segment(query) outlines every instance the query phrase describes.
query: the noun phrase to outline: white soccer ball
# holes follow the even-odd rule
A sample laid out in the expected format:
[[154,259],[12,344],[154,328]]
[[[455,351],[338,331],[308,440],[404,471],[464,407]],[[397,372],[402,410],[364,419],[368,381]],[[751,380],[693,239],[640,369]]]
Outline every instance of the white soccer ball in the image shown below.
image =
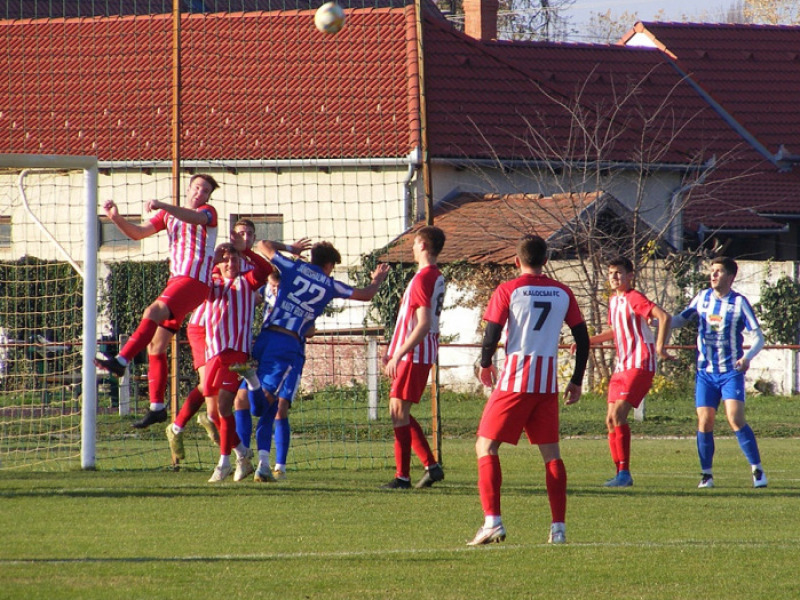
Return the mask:
[[324,4],[317,9],[314,18],[314,23],[317,29],[322,33],[333,34],[337,33],[344,27],[345,21],[345,14],[342,8],[335,2],[331,1]]

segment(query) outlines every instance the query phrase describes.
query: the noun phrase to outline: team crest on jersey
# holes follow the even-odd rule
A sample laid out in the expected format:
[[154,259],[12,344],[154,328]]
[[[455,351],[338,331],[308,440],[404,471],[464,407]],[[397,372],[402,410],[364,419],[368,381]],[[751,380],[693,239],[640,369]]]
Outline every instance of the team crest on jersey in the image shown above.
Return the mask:
[[722,329],[724,325],[724,320],[722,316],[717,314],[709,314],[707,317],[708,326],[717,331]]

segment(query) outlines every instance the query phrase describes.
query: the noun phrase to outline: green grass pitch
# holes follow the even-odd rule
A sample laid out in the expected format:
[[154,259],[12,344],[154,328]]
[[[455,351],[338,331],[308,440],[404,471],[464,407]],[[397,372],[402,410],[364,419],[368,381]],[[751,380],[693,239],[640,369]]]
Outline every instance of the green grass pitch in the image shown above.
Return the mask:
[[[700,490],[694,439],[633,439],[634,488],[614,490],[600,486],[612,473],[604,438],[567,438],[561,446],[569,477],[567,546],[547,546],[549,515],[539,452],[525,444],[503,448],[503,519],[509,534],[505,543],[472,549],[465,546],[482,521],[472,443],[468,438],[444,440],[446,480],[428,490],[386,491],[378,488],[393,476],[392,468],[346,470],[305,469],[292,471],[284,484],[228,483],[211,487],[205,471],[49,472],[0,471],[0,598],[30,599],[163,598],[199,600],[209,598],[356,599],[421,598],[742,599],[796,599],[800,594],[797,571],[800,560],[800,468],[797,438],[765,438],[759,440],[770,487],[754,491],[746,462],[732,437],[718,438],[714,489]],[[415,478],[422,474],[415,462]]]

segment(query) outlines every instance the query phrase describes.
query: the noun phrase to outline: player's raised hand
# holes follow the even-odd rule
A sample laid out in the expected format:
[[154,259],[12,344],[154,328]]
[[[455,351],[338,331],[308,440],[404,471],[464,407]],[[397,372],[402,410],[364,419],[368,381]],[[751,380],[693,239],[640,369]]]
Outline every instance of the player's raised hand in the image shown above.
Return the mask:
[[241,235],[231,234],[231,242],[236,250],[240,253],[248,249],[247,246],[247,240],[245,236]]
[[162,202],[156,199],[152,199],[147,201],[145,206],[146,212],[150,212],[160,210],[164,205]]
[[390,270],[390,266],[386,263],[379,263],[377,267],[372,271],[371,276],[373,283],[382,283],[386,278]]
[[103,205],[103,209],[106,215],[109,219],[113,220],[114,218],[119,216],[119,211],[117,206],[113,200],[107,200]]
[[287,247],[287,251],[293,254],[298,256],[312,247],[312,243],[310,238],[304,237],[298,240],[291,245]]

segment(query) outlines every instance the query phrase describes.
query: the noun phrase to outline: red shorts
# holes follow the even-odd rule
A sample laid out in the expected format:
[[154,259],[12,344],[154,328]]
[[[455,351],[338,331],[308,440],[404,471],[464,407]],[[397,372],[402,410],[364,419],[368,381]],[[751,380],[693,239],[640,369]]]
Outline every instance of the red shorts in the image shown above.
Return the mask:
[[240,385],[240,376],[230,371],[228,367],[234,364],[246,362],[248,359],[248,354],[243,352],[231,350],[226,350],[210,359],[206,364],[205,379],[203,394],[208,397],[217,395],[221,389],[228,391],[235,395]]
[[187,337],[191,351],[194,371],[206,365],[205,350],[205,326],[190,324],[187,327]]
[[209,297],[209,285],[191,277],[181,276],[169,279],[165,288],[157,299],[165,303],[171,312],[172,318],[162,321],[159,325],[172,331],[178,331],[187,315]]
[[390,393],[390,397],[413,403],[419,403],[428,381],[431,365],[414,363],[410,361],[400,361],[397,366],[397,371],[396,376],[392,382]]
[[614,373],[609,380],[608,397],[608,403],[614,403],[618,401],[623,400],[635,408],[638,408],[644,398],[651,388],[654,376],[654,372],[640,369],[629,369],[621,372]]
[[543,393],[511,392],[495,390],[491,395],[484,409],[477,432],[479,436],[496,441],[517,445],[524,430],[531,444],[544,444],[559,443],[559,402],[557,393]]

